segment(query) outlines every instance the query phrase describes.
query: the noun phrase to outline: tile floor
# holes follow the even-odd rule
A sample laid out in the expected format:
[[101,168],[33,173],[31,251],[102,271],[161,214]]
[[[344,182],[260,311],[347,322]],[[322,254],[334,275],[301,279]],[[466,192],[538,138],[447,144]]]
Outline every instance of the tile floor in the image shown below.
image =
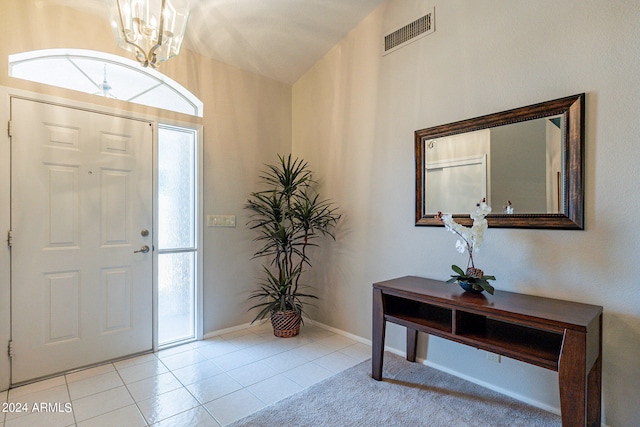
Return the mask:
[[0,427],[35,426],[59,427],[72,426],[124,426],[128,427],[147,426],[224,426],[371,357],[371,347],[308,323],[297,337],[284,339],[273,336],[270,324],[263,324],[209,339],[60,376],[0,393],[3,411],[0,415]]

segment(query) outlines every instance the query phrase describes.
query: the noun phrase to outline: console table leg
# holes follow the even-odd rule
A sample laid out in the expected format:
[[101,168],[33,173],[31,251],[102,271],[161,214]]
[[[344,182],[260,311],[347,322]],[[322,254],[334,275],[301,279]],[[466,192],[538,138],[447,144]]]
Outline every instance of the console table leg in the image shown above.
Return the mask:
[[386,323],[384,317],[384,310],[382,292],[377,289],[373,289],[373,307],[372,348],[372,378],[379,381],[382,380],[382,372]]
[[587,411],[587,421],[589,426],[600,426],[602,421],[601,407],[602,405],[601,399],[602,399],[601,393],[602,371],[602,356],[599,356],[588,376],[587,381],[588,388],[587,395],[587,402],[588,406]]
[[417,339],[418,335],[418,331],[407,326],[407,344],[406,342],[407,352],[406,359],[411,362],[416,362]]
[[[583,427],[588,425],[586,420],[587,412],[587,383],[586,360],[586,334],[570,330],[565,330],[558,370],[559,380],[561,415],[563,427],[579,426]],[[598,427],[601,421],[598,421]]]

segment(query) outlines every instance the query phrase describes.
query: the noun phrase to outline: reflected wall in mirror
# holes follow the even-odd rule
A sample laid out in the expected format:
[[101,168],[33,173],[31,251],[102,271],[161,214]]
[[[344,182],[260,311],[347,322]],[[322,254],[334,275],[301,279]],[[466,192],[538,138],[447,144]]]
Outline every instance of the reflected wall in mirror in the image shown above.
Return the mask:
[[487,218],[489,226],[504,227],[584,229],[583,203],[584,93],[568,97],[471,119],[416,131],[415,137],[416,187],[416,225],[442,225],[434,216],[439,212],[452,213],[458,222],[471,224],[468,214],[480,199],[486,198],[493,211]]

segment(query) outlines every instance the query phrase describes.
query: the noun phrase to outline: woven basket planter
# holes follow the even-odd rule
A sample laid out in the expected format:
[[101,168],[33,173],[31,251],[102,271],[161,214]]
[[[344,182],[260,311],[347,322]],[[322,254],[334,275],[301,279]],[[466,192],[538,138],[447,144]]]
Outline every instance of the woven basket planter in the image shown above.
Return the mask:
[[271,320],[275,336],[277,337],[288,338],[293,337],[298,335],[300,329],[301,319],[299,313],[293,310],[288,310],[286,311],[276,311],[271,313]]

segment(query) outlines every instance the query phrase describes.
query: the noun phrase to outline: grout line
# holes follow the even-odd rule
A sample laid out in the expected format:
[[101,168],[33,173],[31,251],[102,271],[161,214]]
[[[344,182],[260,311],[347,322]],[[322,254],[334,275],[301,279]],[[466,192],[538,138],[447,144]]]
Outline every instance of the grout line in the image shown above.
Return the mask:
[[65,383],[67,394],[69,400],[67,400],[71,403],[72,411],[71,411],[74,423],[73,425],[76,426],[77,424],[76,414],[74,410],[73,409],[73,401],[70,394],[69,383],[66,375],[67,374],[63,375]]
[[130,391],[128,385],[124,380],[121,375],[119,370],[114,366],[114,368],[128,393],[135,405],[142,418],[145,422],[145,426],[147,427],[151,425],[145,416],[138,404],[138,403],[133,396]]

